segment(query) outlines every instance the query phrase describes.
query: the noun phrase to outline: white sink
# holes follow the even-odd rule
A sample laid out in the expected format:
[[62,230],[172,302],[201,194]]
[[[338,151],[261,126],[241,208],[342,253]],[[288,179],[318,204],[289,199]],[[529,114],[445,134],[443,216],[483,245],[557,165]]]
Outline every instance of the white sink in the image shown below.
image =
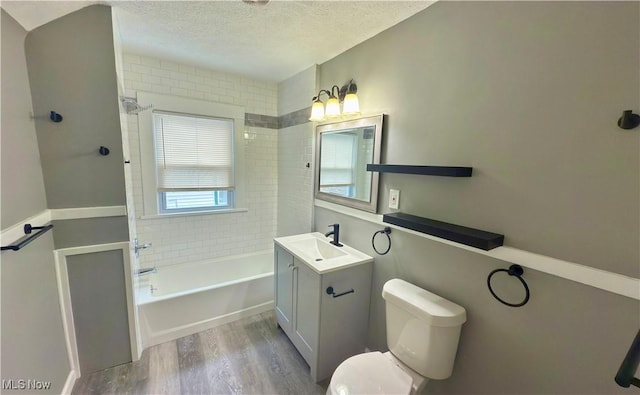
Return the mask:
[[298,250],[310,257],[315,261],[321,261],[325,259],[329,259],[346,255],[347,253],[342,250],[341,248],[321,240],[315,237],[311,237],[291,242],[290,246],[293,248]]
[[372,262],[373,258],[347,245],[338,247],[330,243],[331,239],[317,232],[277,238],[274,239],[275,242],[317,272],[321,274],[335,270],[342,269],[348,266]]

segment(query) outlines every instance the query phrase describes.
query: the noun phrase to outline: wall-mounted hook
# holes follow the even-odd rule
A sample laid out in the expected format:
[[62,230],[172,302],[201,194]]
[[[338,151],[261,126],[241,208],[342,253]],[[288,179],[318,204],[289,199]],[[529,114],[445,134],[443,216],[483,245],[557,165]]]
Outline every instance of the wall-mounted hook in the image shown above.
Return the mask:
[[110,151],[107,147],[101,146],[100,147],[98,151],[99,151],[100,155],[105,156],[109,155]]
[[640,125],[640,115],[632,113],[632,110],[624,110],[622,116],[618,121],[618,126],[623,129],[628,130],[636,128]]
[[60,114],[54,111],[50,111],[50,115],[49,117],[51,121],[58,123],[62,121],[63,120],[63,116]]

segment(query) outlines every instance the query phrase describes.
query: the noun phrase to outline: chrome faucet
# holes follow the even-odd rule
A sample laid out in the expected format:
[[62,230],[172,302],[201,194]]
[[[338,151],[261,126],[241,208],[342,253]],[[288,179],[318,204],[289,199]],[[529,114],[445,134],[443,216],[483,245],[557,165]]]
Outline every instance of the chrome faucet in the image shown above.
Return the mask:
[[141,275],[153,273],[157,273],[157,269],[154,265],[154,267],[148,268],[144,268],[136,269],[134,273],[135,275],[139,276]]
[[333,225],[329,225],[329,227],[333,227],[333,230],[325,234],[325,237],[329,237],[329,236],[333,235],[333,239],[334,240],[329,243],[333,244],[338,247],[342,247],[344,245],[339,242],[339,224],[331,224]]
[[135,238],[133,242],[134,244],[134,248],[135,256],[138,257],[139,255],[139,250],[144,249],[146,249],[152,246],[152,244],[150,243],[139,244],[139,242],[137,238]]

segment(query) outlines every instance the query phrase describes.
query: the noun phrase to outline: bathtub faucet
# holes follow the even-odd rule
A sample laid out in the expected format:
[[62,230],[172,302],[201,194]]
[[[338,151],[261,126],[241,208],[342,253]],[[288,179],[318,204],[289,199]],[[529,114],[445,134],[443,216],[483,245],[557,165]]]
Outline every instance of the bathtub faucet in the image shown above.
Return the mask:
[[333,244],[338,247],[342,247],[344,245],[339,242],[339,224],[331,224],[333,225],[329,225],[329,227],[333,227],[333,230],[325,234],[325,237],[329,237],[329,236],[333,235],[333,239],[334,240],[329,243]]
[[151,273],[157,273],[157,269],[154,265],[154,267],[148,268],[142,268],[135,270],[134,274],[138,276]]

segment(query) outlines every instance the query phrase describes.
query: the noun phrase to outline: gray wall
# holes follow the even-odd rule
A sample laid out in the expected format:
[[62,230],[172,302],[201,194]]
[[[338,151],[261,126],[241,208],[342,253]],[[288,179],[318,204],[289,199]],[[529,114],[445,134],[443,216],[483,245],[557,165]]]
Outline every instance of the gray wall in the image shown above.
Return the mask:
[[[620,130],[615,124],[623,109],[640,110],[640,37],[639,2],[439,2],[420,13],[320,66],[321,87],[355,78],[363,114],[389,113],[383,144],[383,163],[397,164],[474,166],[474,176],[468,179],[382,174],[379,212],[387,212],[388,188],[401,189],[400,211],[504,234],[506,245],[634,277],[640,277],[640,133]],[[384,257],[376,257],[369,337],[371,347],[385,349],[384,305],[379,295],[385,280],[401,277],[467,307],[469,318],[463,329],[456,368],[450,380],[428,383],[430,391],[446,393],[607,393],[623,391],[612,379],[640,324],[639,302],[532,270],[524,272],[532,293],[531,302],[518,310],[501,305],[487,292],[486,274],[505,263],[394,230],[392,251]],[[338,221],[345,242],[373,255],[369,238],[378,227],[316,207],[315,228],[321,230]],[[522,295],[515,282],[497,281],[515,301]]]
[[[60,393],[70,370],[66,351],[53,262],[53,239],[50,231],[18,252],[2,251],[0,270],[1,284],[1,352],[2,379],[32,379],[53,382],[50,390],[38,393]],[[31,107],[31,96],[27,77],[24,43],[27,32],[2,9],[1,14],[1,93],[2,97],[0,138],[2,142],[1,166],[2,170],[2,230],[46,210],[46,204],[42,172],[40,167],[35,128],[29,118]],[[3,391],[3,393],[25,393],[21,391]]]
[[117,262],[122,262],[122,251],[106,251],[98,253],[85,254],[68,257],[68,269],[70,292],[74,315],[74,321],[80,368],[84,375],[131,361],[131,354],[126,299],[125,283],[120,280],[124,277],[124,268],[122,264],[113,264]]
[[3,188],[0,188],[2,205],[1,205],[0,227],[4,229],[47,208],[40,157],[37,147],[37,140],[33,120],[29,118],[32,106],[24,49],[24,42],[26,31],[3,10],[2,15],[3,22],[2,31],[2,72],[1,76],[2,90],[2,116],[1,121],[2,137],[1,152],[2,162],[1,175]]
[[[105,6],[91,6],[57,19],[30,32],[27,37],[26,48],[34,111],[39,117],[36,122],[36,126],[49,208],[58,208],[125,205],[123,160],[112,27],[110,8]],[[59,123],[50,122],[47,116],[50,110],[58,111],[65,118]],[[100,146],[107,146],[110,150],[110,156],[102,156],[97,153]]]
[[61,220],[53,221],[54,227],[54,242],[57,249],[63,248],[87,245],[105,244],[126,241],[130,238],[127,229],[128,220],[126,216],[119,216],[115,217],[92,218],[69,220]]
[[[98,5],[84,8],[39,27],[27,34],[25,46],[30,86],[36,120],[35,125],[48,204],[49,209],[125,205],[125,188],[122,145],[111,12],[110,7]],[[75,327],[82,373],[87,373],[96,368],[111,366],[131,360],[127,321],[124,287],[123,256],[119,251],[83,255],[69,258],[69,278]],[[55,248],[62,248],[125,241],[129,239],[127,217],[113,217],[54,221],[54,236]],[[101,311],[119,312],[119,325],[114,324],[105,329],[90,313],[87,303]],[[58,111],[65,118],[59,123],[51,122],[47,116],[50,110]],[[110,148],[110,155],[102,156],[97,152],[100,145]],[[83,275],[87,272],[102,274],[97,284],[93,277]],[[109,298],[98,297],[101,290],[113,296]],[[87,298],[86,291],[94,289],[94,298]]]

